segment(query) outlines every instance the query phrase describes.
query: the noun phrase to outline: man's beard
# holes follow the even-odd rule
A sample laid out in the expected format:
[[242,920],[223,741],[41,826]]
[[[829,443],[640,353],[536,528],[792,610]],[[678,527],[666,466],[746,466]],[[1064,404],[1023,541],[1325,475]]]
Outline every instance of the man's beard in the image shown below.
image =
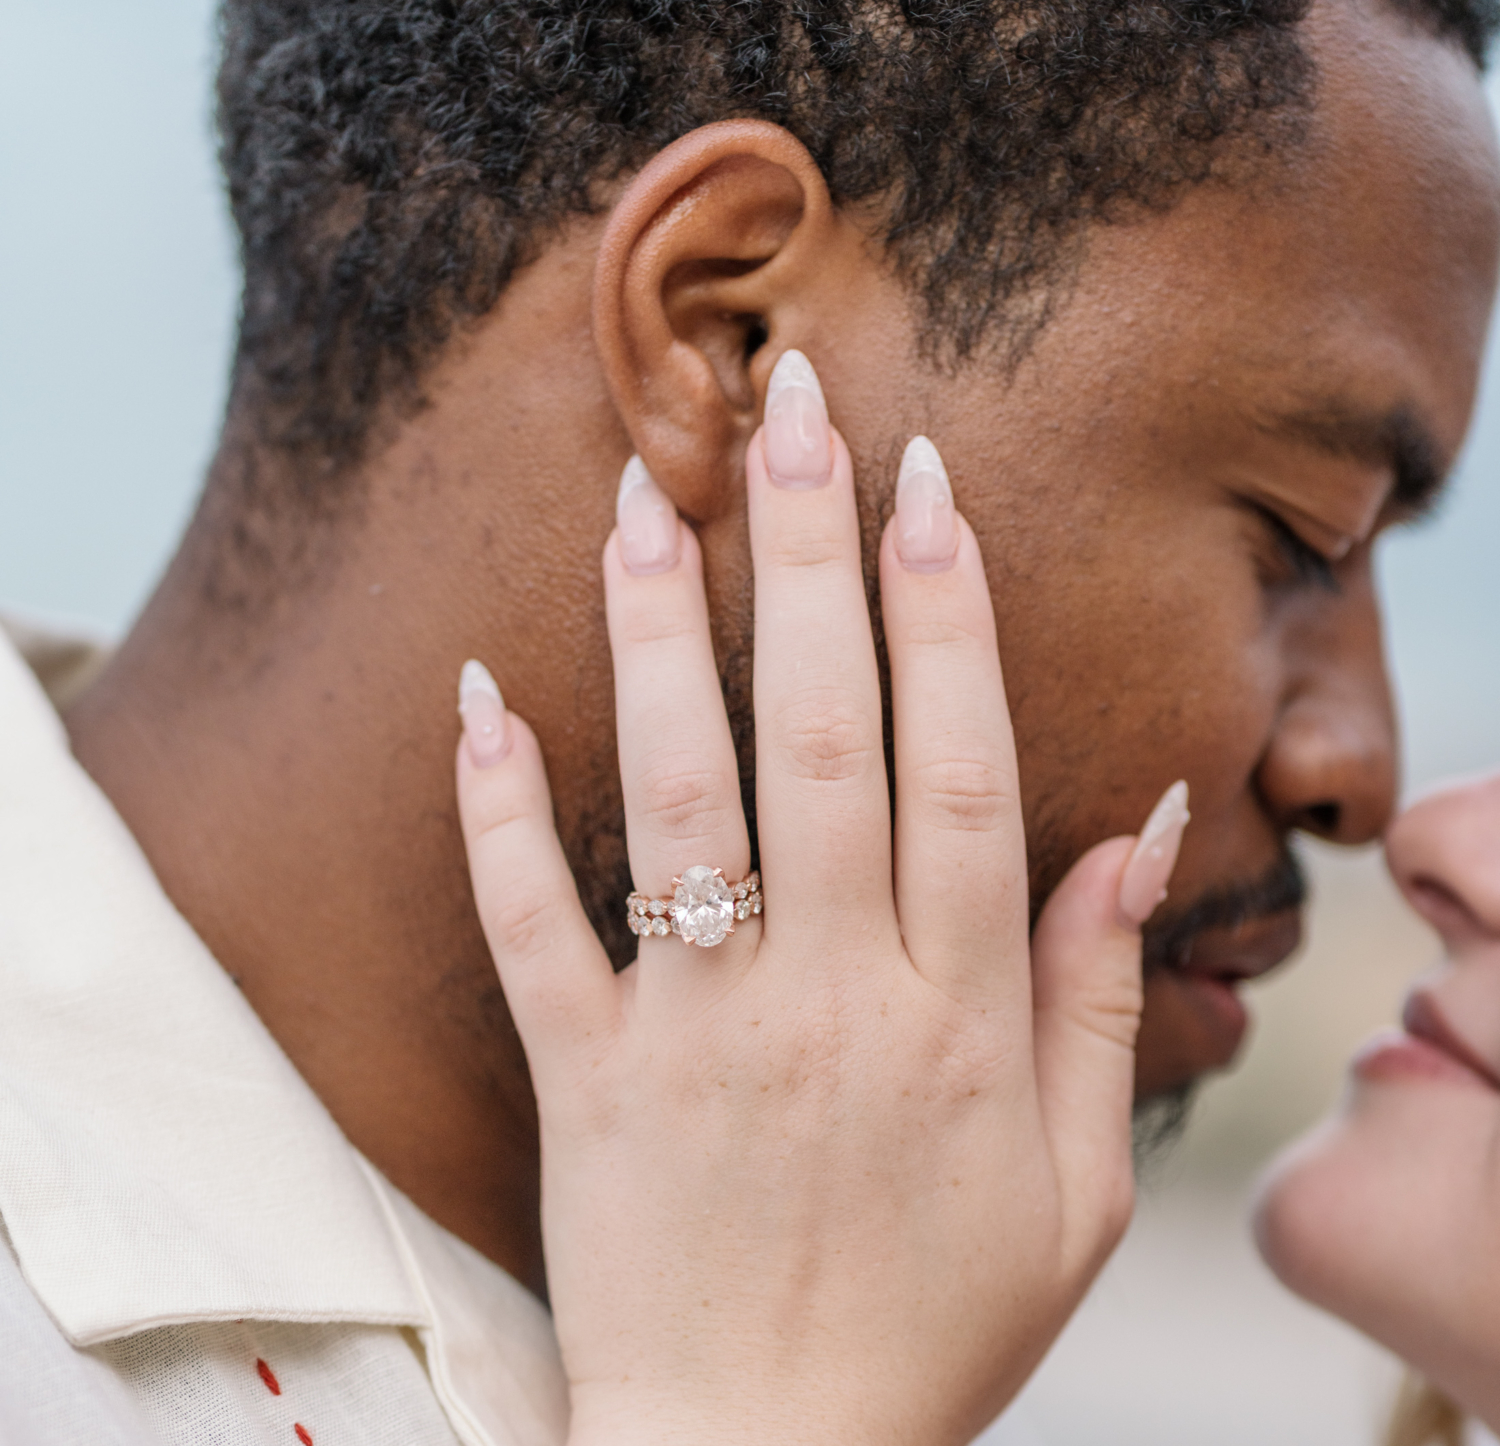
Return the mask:
[[1210,887],[1184,908],[1152,918],[1143,932],[1143,968],[1147,977],[1163,969],[1189,967],[1196,938],[1212,929],[1233,929],[1255,920],[1302,908],[1309,894],[1304,868],[1285,840],[1278,858],[1255,879]]
[[1197,1082],[1192,1081],[1165,1093],[1136,1101],[1132,1111],[1132,1153],[1137,1181],[1147,1179],[1174,1152],[1187,1130],[1196,1096]]

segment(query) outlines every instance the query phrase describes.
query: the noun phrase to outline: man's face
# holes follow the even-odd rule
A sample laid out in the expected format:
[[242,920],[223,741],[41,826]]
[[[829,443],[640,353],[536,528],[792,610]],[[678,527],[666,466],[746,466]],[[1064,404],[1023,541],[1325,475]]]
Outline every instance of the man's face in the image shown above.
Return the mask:
[[[1019,758],[1036,904],[1092,844],[1136,829],[1174,779],[1189,781],[1193,818],[1168,901],[1147,934],[1147,1003],[1137,1058],[1140,1095],[1162,1095],[1231,1060],[1246,1025],[1233,985],[1276,964],[1296,946],[1302,889],[1287,848],[1297,828],[1353,844],[1379,835],[1394,803],[1396,749],[1371,561],[1377,535],[1421,507],[1450,464],[1468,425],[1500,248],[1500,181],[1486,102],[1472,65],[1455,46],[1426,37],[1379,0],[1320,0],[1305,27],[1320,71],[1306,138],[1257,161],[1251,181],[1197,186],[1168,212],[1098,228],[1026,359],[1010,374],[979,359],[951,372],[931,366],[908,294],[855,224],[769,323],[769,342],[749,361],[721,335],[718,361],[747,417],[777,353],[797,345],[813,358],[863,491],[870,575],[903,444],[919,431],[936,441],[987,559]],[[506,699],[543,731],[560,828],[593,920],[622,962],[632,950],[617,907],[628,887],[595,545],[609,529],[610,480],[551,447],[547,407],[562,396],[579,455],[623,456],[629,442],[602,376],[588,319],[578,304],[591,262],[579,242],[528,293],[526,276],[464,364],[484,385],[441,418],[444,438],[468,437],[459,475],[480,477],[495,454],[520,470],[525,489],[455,490],[488,509],[451,530],[445,576],[483,575],[494,588],[494,616],[543,624],[508,627],[487,646],[503,658]],[[753,769],[753,592],[743,504],[729,492],[695,512],[726,694],[747,778]],[[468,910],[455,846],[451,910]],[[429,789],[446,788],[447,757],[434,754]],[[552,369],[511,365],[536,349]],[[734,319],[686,309],[706,327]],[[544,295],[573,307],[558,322]]]
[[1371,558],[1377,534],[1420,508],[1450,463],[1466,430],[1495,278],[1497,171],[1484,97],[1467,60],[1387,13],[1338,9],[1311,24],[1322,76],[1312,134],[1294,158],[1269,162],[1254,187],[1200,187],[1167,216],[1097,231],[1073,288],[1011,381],[980,365],[940,378],[912,361],[912,340],[875,307],[850,307],[835,341],[814,352],[831,406],[868,491],[873,536],[906,432],[923,430],[938,442],[989,566],[1019,750],[1036,900],[1044,898],[1083,849],[1107,835],[1137,830],[1154,799],[1178,776],[1190,782],[1193,817],[1169,900],[1148,938],[1148,989],[1138,1068],[1140,1094],[1160,1094],[1231,1060],[1246,1025],[1233,985],[1281,961],[1298,941],[1301,886],[1286,850],[1294,828],[1353,844],[1379,835],[1394,802],[1396,749]]

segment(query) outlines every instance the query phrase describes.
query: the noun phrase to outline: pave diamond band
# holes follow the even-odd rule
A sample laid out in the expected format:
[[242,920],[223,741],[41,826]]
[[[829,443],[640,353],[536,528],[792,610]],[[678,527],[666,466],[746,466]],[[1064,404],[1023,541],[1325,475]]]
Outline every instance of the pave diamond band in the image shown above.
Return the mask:
[[763,912],[763,899],[758,872],[753,872],[744,880],[734,884],[724,880],[723,870],[695,864],[673,880],[674,893],[671,899],[651,898],[637,891],[627,897],[627,923],[631,931],[640,936],[676,934],[685,944],[713,947],[735,932],[736,924]]

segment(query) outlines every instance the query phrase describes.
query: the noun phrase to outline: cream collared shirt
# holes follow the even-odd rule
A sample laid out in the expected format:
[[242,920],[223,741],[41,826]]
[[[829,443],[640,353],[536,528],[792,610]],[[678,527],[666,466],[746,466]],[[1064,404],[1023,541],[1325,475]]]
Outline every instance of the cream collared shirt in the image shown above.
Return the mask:
[[355,1151],[205,947],[167,899],[122,820],[73,759],[57,714],[15,649],[0,635],[0,1443],[64,1446],[557,1446],[566,1436],[567,1392],[548,1313],[518,1282],[421,1213]]

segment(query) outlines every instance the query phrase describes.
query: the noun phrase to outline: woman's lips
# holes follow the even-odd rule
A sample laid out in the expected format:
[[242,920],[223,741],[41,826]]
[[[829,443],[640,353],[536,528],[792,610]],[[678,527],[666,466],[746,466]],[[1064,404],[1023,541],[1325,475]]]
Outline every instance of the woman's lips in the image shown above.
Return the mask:
[[1364,1082],[1408,1081],[1415,1080],[1444,1082],[1472,1089],[1477,1088],[1493,1092],[1496,1087],[1488,1078],[1428,1039],[1392,1027],[1380,1031],[1358,1050],[1351,1064],[1351,1073]]
[[1403,1010],[1403,1028],[1381,1031],[1357,1053],[1352,1068],[1357,1077],[1367,1080],[1417,1079],[1442,1080],[1471,1087],[1477,1085],[1491,1092],[1500,1091],[1500,1078],[1493,1067],[1451,1026],[1434,997],[1420,985],[1409,994]]

